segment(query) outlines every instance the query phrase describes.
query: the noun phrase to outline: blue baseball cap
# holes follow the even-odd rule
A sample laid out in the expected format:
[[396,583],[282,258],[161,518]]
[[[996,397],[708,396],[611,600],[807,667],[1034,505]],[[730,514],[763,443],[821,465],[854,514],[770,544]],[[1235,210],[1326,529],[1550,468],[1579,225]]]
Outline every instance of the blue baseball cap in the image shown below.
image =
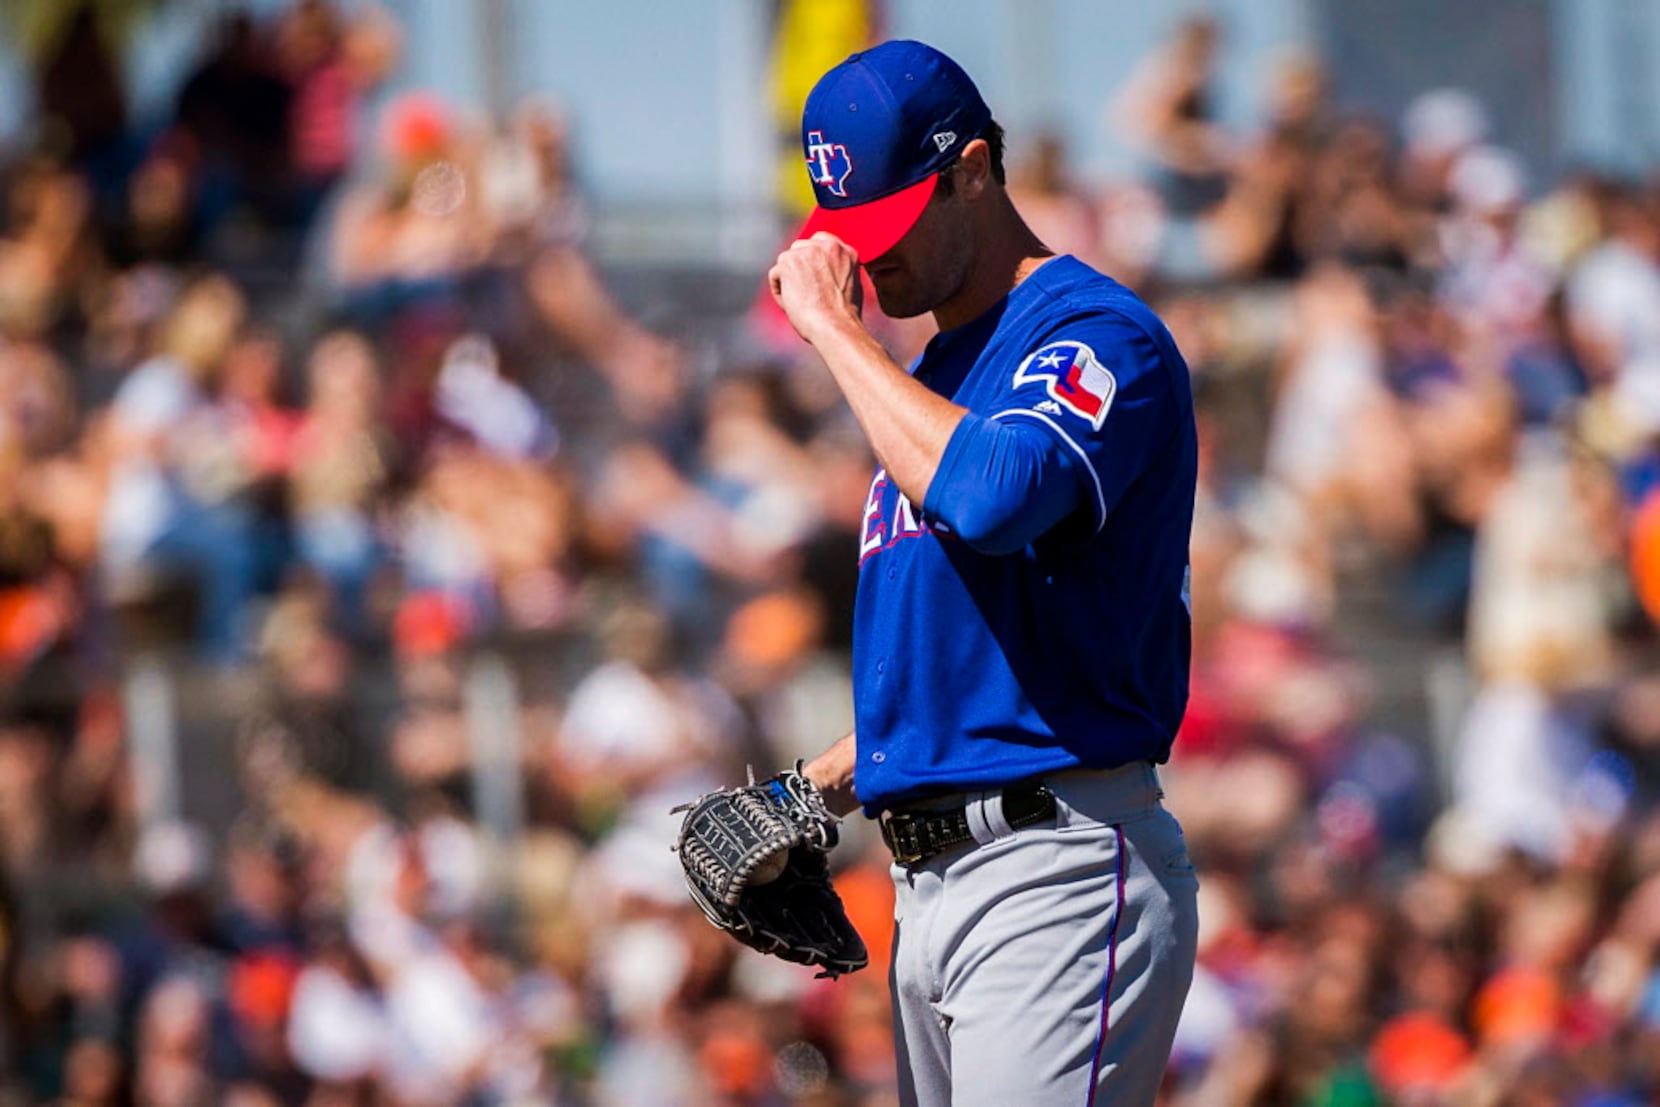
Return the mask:
[[912,227],[931,198],[938,173],[954,162],[968,142],[985,134],[993,117],[975,85],[959,65],[940,51],[919,42],[898,39],[852,55],[821,78],[808,97],[803,114],[802,138],[807,168],[818,202],[800,237],[826,230],[854,247],[861,262],[869,262],[890,250]]

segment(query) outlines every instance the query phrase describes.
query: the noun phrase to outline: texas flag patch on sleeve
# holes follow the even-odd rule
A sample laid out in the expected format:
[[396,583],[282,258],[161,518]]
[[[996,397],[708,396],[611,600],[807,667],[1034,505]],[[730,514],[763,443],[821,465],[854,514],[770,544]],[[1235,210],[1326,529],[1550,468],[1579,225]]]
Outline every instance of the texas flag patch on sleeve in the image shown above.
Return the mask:
[[1028,356],[1017,369],[1014,379],[1015,387],[1034,382],[1045,382],[1048,395],[1054,403],[1088,421],[1094,429],[1101,429],[1109,410],[1117,388],[1116,378],[1098,359],[1090,347],[1081,342],[1065,340],[1049,343]]

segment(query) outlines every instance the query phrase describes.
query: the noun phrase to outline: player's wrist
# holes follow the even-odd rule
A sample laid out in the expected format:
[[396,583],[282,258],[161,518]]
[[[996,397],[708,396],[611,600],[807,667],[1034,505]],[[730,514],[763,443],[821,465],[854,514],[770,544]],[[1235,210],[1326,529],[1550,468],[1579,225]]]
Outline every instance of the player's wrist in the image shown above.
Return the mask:
[[869,332],[855,309],[848,307],[844,309],[829,309],[818,312],[798,323],[798,330],[807,341],[823,353],[826,347],[858,341],[861,336],[868,336]]
[[840,816],[848,815],[859,807],[853,784],[853,766],[848,743],[844,740],[802,766],[801,773],[817,789],[831,813]]

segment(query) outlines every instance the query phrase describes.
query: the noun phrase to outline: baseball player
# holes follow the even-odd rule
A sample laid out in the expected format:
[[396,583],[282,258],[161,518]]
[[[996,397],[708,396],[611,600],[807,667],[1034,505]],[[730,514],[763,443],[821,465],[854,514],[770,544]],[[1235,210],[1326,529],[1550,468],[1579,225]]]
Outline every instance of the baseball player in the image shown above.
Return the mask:
[[[768,278],[778,304],[827,364],[880,461],[865,504],[854,634],[855,730],[805,768],[834,810],[877,816],[893,856],[897,924],[891,984],[903,1103],[924,1105],[1145,1104],[1154,1101],[1194,966],[1197,884],[1177,822],[1164,810],[1154,765],[1166,759],[1186,704],[1190,633],[1186,580],[1197,445],[1187,369],[1163,324],[1133,292],[1070,256],[1053,256],[1023,223],[1003,188],[1002,133],[969,76],[947,56],[921,43],[895,40],[849,58],[820,79],[804,108],[804,157],[819,203],[800,240],[780,255]],[[932,311],[940,331],[909,370],[893,362],[860,321],[861,264],[885,313],[902,318]]]

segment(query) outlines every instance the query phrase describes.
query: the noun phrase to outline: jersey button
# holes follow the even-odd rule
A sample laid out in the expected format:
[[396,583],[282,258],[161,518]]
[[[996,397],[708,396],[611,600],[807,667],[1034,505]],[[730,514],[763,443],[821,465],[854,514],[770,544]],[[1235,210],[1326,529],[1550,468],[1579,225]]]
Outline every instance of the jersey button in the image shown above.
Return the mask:
[[885,672],[885,660],[879,660],[876,665],[876,670],[879,674]]
[[896,567],[890,566],[887,573],[888,579],[892,580],[896,578],[897,572]]
[[871,762],[879,764],[885,762],[886,758],[885,752],[879,750],[872,753],[871,756]]

